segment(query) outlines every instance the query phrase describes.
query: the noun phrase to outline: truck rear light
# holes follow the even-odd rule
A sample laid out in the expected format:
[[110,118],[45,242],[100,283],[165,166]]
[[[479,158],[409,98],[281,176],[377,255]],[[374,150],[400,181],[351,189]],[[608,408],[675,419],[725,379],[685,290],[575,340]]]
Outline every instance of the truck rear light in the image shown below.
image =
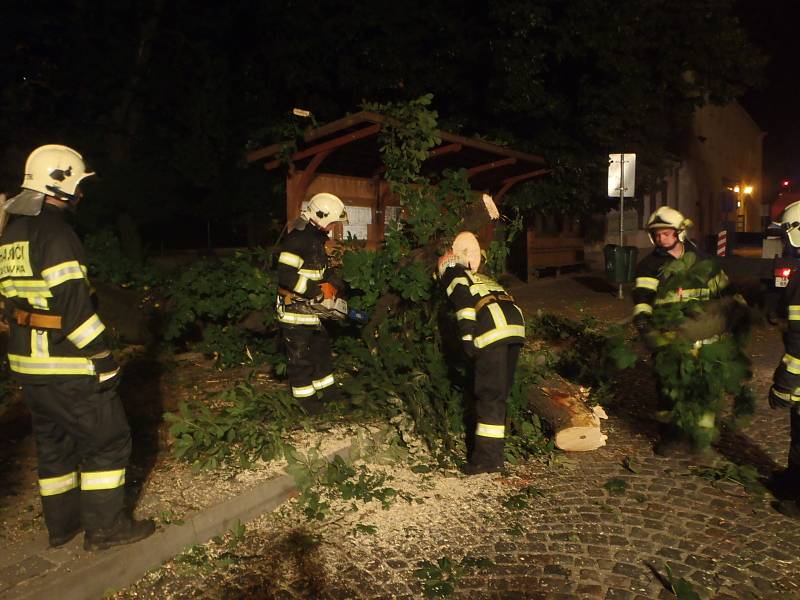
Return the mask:
[[775,268],[774,273],[775,277],[790,277],[791,273],[792,273],[792,269],[788,267],[784,267],[782,268]]

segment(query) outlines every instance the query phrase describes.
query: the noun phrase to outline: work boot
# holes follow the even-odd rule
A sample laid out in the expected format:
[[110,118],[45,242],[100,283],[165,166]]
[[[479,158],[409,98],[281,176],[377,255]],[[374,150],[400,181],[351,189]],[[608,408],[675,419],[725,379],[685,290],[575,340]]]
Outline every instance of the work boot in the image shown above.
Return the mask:
[[503,471],[503,464],[488,465],[468,462],[461,467],[460,471],[466,475],[476,475],[486,473],[498,473]]
[[325,411],[325,406],[315,394],[314,396],[302,398],[295,398],[295,400],[298,404],[308,416],[315,416],[320,414]]
[[79,526],[72,531],[62,534],[57,534],[49,533],[49,548],[56,548],[64,545],[70,541],[82,531],[84,530]]
[[660,428],[660,438],[654,446],[654,453],[659,456],[667,458],[681,456],[687,456],[693,453],[694,450],[688,437],[676,427],[672,425],[662,425]]
[[780,500],[800,498],[800,468],[792,465],[786,469],[773,472],[770,476],[766,486],[775,497]]
[[101,550],[116,546],[137,542],[151,535],[155,530],[155,522],[151,519],[135,520],[130,517],[118,517],[114,525],[107,529],[87,530],[84,539],[84,550]]
[[773,508],[785,516],[796,520],[800,520],[800,501],[796,500],[779,500],[771,504]]
[[475,441],[475,445],[467,463],[460,470],[467,475],[474,475],[484,473],[494,473],[502,471],[504,463],[503,449],[504,447],[504,439],[500,438],[491,438],[480,436],[476,436]]

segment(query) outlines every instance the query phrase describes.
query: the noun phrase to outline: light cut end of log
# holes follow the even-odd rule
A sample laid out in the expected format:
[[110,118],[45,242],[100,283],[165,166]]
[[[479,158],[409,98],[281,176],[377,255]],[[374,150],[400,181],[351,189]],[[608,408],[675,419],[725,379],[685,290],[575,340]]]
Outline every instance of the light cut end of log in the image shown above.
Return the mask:
[[561,450],[578,452],[595,450],[606,445],[607,436],[601,433],[599,426],[571,427],[556,432],[555,439],[555,446]]
[[607,437],[600,429],[600,420],[607,417],[602,407],[598,406],[591,408],[585,402],[590,390],[571,383],[558,376],[554,376],[542,382],[540,386],[531,389],[528,396],[531,407],[537,415],[549,424],[555,433],[554,442],[557,448],[566,451],[591,451],[606,445]]

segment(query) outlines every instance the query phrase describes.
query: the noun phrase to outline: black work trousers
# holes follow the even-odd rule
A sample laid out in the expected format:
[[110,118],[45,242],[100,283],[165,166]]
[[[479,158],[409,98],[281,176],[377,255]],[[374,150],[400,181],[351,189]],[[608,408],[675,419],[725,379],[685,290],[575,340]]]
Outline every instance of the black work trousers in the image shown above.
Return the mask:
[[295,398],[303,398],[313,396],[316,391],[322,390],[334,384],[330,344],[328,334],[323,326],[280,325],[281,330],[288,357],[287,373],[292,393]]
[[520,344],[509,344],[495,343],[477,351],[475,358],[475,379],[474,383],[476,427],[474,448],[469,463],[485,466],[502,466],[505,432],[506,401],[513,385],[515,371],[521,346]]
[[45,522],[51,536],[60,536],[74,531],[81,527],[88,531],[109,528],[123,511],[125,471],[131,451],[131,436],[123,406],[115,389],[100,391],[96,378],[88,376],[75,376],[40,385],[26,383],[22,385],[26,404],[30,410],[37,447],[39,481]]
[[788,460],[788,466],[790,470],[800,474],[800,404],[795,402],[791,409],[790,424],[790,446]]

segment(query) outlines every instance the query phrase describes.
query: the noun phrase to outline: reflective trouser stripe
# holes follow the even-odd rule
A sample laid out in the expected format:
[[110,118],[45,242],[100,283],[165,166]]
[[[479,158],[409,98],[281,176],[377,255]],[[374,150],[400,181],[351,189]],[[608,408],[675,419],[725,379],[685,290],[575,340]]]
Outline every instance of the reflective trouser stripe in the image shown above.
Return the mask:
[[800,305],[788,305],[788,320],[792,321],[793,320],[800,320]]
[[123,486],[125,482],[125,469],[118,469],[120,470],[89,472],[82,472],[81,477],[81,490],[104,490],[115,489]]
[[320,379],[316,380],[312,382],[312,387],[316,390],[320,390],[330,386],[334,384],[335,382],[333,374],[330,374]]
[[800,374],[800,359],[797,358],[787,353],[783,356],[782,361],[786,368],[789,373],[796,374]]
[[504,439],[505,425],[494,425],[482,423],[478,423],[476,429],[476,436]]
[[52,496],[62,494],[78,487],[78,476],[77,472],[72,472],[65,475],[54,477],[39,479],[40,496]]
[[649,304],[645,303],[635,304],[633,311],[633,315],[635,316],[639,314],[653,314],[653,307]]
[[307,385],[309,386],[292,387],[292,393],[293,397],[298,398],[303,398],[308,397],[314,395],[316,391],[313,385]]

